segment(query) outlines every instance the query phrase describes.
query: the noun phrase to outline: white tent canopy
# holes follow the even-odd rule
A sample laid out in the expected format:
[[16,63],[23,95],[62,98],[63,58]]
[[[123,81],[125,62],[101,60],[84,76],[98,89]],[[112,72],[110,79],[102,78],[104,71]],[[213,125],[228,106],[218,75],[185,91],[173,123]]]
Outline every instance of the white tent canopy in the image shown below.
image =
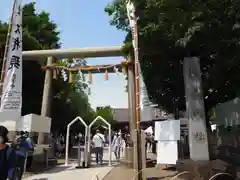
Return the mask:
[[149,126],[148,128],[143,131],[146,133],[148,133],[152,135],[153,134],[153,130],[152,126]]

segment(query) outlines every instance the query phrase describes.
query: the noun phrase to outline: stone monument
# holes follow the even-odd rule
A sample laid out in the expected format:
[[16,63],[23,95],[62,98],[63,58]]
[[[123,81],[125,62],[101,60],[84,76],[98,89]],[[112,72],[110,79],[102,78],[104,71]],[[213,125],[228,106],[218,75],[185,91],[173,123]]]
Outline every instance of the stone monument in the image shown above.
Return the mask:
[[203,94],[202,96],[201,80],[201,76],[199,59],[195,57],[184,58],[184,77],[185,87],[186,105],[186,109],[187,115],[189,122],[189,139],[190,157],[191,159],[196,161],[201,160],[209,160],[209,156],[208,143],[206,125],[204,105]]

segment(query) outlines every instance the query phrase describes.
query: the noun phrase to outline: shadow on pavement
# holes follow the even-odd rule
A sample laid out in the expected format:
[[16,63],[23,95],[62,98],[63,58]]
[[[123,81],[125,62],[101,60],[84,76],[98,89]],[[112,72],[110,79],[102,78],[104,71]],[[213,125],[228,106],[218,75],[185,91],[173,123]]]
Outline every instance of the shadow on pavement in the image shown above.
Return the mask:
[[58,166],[48,171],[44,172],[44,174],[51,174],[58,173],[62,171],[64,171],[72,166]]
[[[108,164],[108,162],[106,163],[101,164],[103,165],[97,164],[95,164],[90,167],[91,168],[97,168],[106,167],[110,167]],[[113,162],[111,167],[114,167],[118,166],[119,164],[118,165],[116,161],[114,164]]]

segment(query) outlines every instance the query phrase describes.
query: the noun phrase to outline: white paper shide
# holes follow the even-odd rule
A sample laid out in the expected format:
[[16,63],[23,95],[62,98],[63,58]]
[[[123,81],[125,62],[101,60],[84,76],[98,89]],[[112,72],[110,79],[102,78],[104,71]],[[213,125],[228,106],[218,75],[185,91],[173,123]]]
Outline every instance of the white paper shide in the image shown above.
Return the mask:
[[11,33],[8,46],[8,50],[5,68],[5,76],[3,86],[3,90],[1,102],[1,112],[11,111],[16,112],[20,117],[21,113],[22,101],[22,13],[21,2],[16,0],[12,19],[12,24]]
[[137,41],[136,43],[137,39],[136,37],[137,35],[137,19],[135,13],[135,8],[134,4],[130,1],[127,1],[126,4],[127,13],[130,27],[131,29],[133,39],[132,37],[132,43],[134,48],[137,48]]

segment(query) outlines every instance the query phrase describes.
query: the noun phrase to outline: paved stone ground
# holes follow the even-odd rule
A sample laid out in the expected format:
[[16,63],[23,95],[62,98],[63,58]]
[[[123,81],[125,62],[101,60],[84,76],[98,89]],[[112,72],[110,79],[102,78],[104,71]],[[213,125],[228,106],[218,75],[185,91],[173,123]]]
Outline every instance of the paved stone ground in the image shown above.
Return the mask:
[[[44,180],[42,179],[51,180],[68,180],[66,179],[77,180],[81,179],[90,180],[100,180],[104,178],[112,169],[114,167],[98,167],[86,169],[77,169],[74,167],[69,167],[67,168],[63,166],[60,166],[53,169],[52,170],[39,175],[35,175],[27,178],[24,178],[24,180]],[[99,179],[96,178],[98,177]]]
[[[135,179],[136,171],[135,173],[133,169],[130,169],[124,166],[118,166],[111,170],[111,172],[102,180],[135,180],[136,178]],[[143,176],[145,180],[171,180],[172,178],[176,173],[176,171],[168,170],[163,170],[160,168],[147,168],[147,169],[143,171]]]
[[[76,164],[76,162],[71,163],[70,165],[66,167],[67,166],[62,165],[52,169],[44,173],[36,175],[29,177],[24,178],[24,180],[68,180],[66,179],[73,180],[77,180],[81,179],[88,180],[101,180],[112,170],[114,165],[116,165],[116,160],[115,162],[114,156],[112,156],[113,162],[113,166],[109,167],[108,164],[109,155],[107,151],[105,151],[104,154],[104,165],[102,166],[96,165],[96,163],[92,162],[93,166],[91,168],[83,169],[77,169],[75,168]],[[93,160],[94,162],[94,157]],[[98,179],[97,177],[98,175]]]

